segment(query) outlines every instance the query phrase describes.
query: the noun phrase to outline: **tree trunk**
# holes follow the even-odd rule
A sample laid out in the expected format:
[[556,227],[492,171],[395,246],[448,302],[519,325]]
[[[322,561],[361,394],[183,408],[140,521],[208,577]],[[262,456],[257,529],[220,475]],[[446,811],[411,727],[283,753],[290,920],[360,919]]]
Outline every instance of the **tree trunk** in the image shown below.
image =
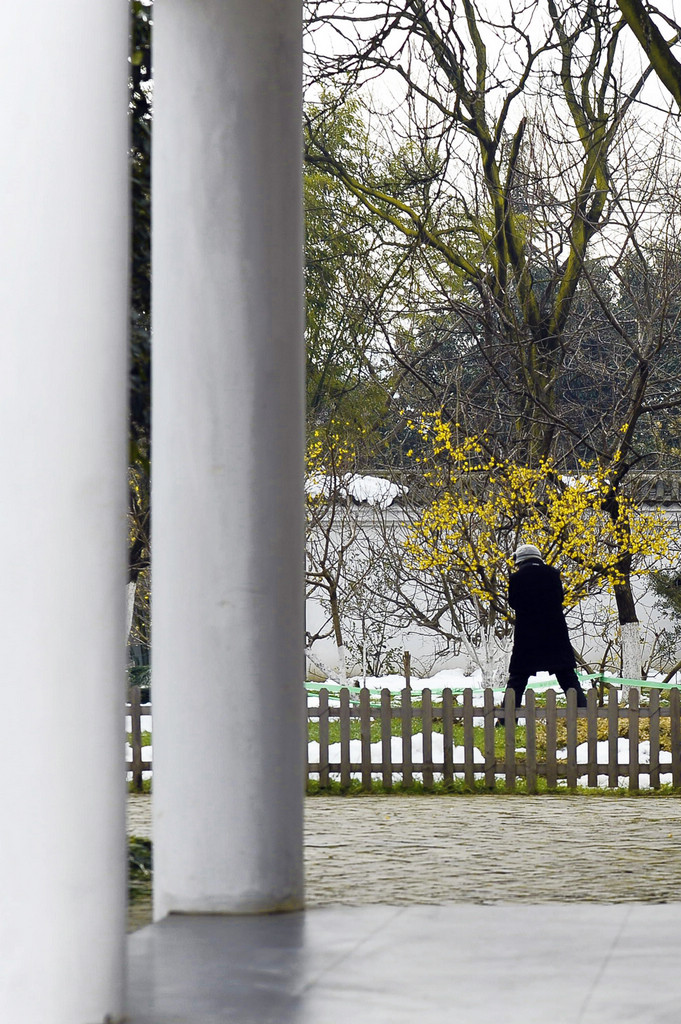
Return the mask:
[[[621,675],[623,679],[641,680],[642,676],[642,656],[640,636],[640,625],[637,614],[631,584],[632,555],[628,548],[630,538],[628,524],[620,519],[620,512],[617,494],[613,491],[604,505],[614,524],[624,529],[625,537],[621,545],[617,566],[620,582],[613,584],[621,635]],[[629,687],[623,685],[623,697],[628,697]]]
[[338,653],[339,682],[341,686],[347,686],[347,653],[344,645],[340,644],[337,649]]
[[127,609],[126,624],[126,643],[128,641],[132,627],[133,622],[135,601],[136,589],[136,580],[129,582],[126,586]]
[[623,679],[629,679],[640,680],[642,675],[642,657],[640,635],[640,625],[636,612],[629,574],[627,572],[622,583],[615,585],[614,589],[621,634],[621,674]]
[[343,639],[340,612],[339,607],[337,590],[334,584],[331,584],[329,588],[329,599],[330,603],[333,627],[338,653],[338,661],[339,681],[341,686],[347,686],[347,657]]
[[307,658],[312,665],[321,672],[323,676],[337,683],[339,681],[338,677],[328,665],[320,659],[310,646],[306,646],[305,653]]

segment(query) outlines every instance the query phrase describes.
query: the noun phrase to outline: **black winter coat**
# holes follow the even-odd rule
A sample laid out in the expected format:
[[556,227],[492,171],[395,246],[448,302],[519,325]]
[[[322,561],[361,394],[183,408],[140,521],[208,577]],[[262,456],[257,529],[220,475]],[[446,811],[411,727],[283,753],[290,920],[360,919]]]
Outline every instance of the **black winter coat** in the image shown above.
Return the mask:
[[516,614],[514,641],[510,664],[510,674],[533,674],[538,671],[554,672],[575,667],[576,661],[570,642],[562,605],[564,595],[559,571],[536,558],[522,563],[510,577],[509,586],[509,602]]

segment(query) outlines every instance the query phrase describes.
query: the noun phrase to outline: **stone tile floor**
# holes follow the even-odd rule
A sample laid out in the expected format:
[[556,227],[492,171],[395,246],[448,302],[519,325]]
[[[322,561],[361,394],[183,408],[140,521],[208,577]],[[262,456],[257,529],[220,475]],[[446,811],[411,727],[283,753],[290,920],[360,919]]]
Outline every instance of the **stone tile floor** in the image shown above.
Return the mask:
[[[480,795],[309,797],[305,803],[305,852],[307,904],[442,904],[450,902],[667,902],[681,899],[681,800],[675,797],[638,797],[565,795],[553,796]],[[130,797],[128,803],[128,832],[151,837],[151,796]]]
[[[681,804],[677,798],[475,796],[312,798],[306,801],[305,847],[308,909],[302,913],[247,917],[175,915],[129,936],[128,1024],[677,1024],[681,1017],[681,848],[679,823]],[[128,832],[150,835],[150,798],[130,797]]]
[[301,913],[247,917],[174,915],[129,937],[128,1024],[677,1024],[681,1016],[681,909],[678,904],[559,904],[319,906]]

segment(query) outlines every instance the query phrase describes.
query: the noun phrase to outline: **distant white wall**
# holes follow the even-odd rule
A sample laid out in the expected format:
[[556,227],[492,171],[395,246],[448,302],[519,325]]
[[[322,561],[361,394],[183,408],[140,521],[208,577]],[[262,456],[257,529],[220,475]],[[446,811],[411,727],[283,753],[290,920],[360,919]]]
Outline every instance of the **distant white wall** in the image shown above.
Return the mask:
[[[428,675],[435,671],[448,668],[470,669],[470,657],[463,651],[449,650],[443,653],[443,640],[413,623],[407,622],[391,631],[392,639],[388,644],[399,652],[409,650],[413,675]],[[592,664],[599,664],[606,651],[607,639],[598,633],[600,626],[609,623],[609,636],[613,638],[617,617],[613,599],[605,594],[585,599],[567,618],[574,650]],[[644,578],[635,578],[633,586],[641,627],[644,663],[652,656],[654,668],[664,669],[668,662],[655,658],[655,633],[666,627],[673,628],[673,623],[662,613],[655,595]],[[363,544],[380,546],[381,532],[375,509],[359,504],[352,510],[361,525],[357,546],[358,558],[362,557]],[[324,675],[319,663],[336,672],[338,668],[338,655],[333,639],[316,641],[314,648],[315,661],[307,660],[306,668],[308,679],[321,679]],[[673,505],[665,510],[672,526],[676,545],[668,560],[661,568],[678,568],[681,576],[681,534],[679,526],[681,511]],[[329,618],[321,599],[313,597],[306,601],[306,617],[308,633],[318,631]],[[396,504],[385,514],[398,535],[404,532],[408,514]],[[362,632],[356,616],[347,616],[343,622],[345,641],[358,637]],[[360,659],[349,657],[348,675],[360,675],[363,667]],[[609,659],[616,662],[619,655],[615,649]],[[676,654],[681,659],[681,648]]]

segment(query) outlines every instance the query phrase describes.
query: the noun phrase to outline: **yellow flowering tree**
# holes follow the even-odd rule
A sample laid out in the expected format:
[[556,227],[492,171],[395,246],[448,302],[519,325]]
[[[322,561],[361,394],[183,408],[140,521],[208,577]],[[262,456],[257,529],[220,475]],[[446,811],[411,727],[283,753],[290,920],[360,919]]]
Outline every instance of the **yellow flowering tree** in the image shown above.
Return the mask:
[[534,544],[541,550],[546,561],[561,570],[567,610],[587,594],[620,586],[625,576],[645,573],[668,549],[668,534],[663,517],[656,511],[642,510],[631,498],[613,491],[611,482],[619,457],[618,452],[607,467],[588,461],[579,463],[578,475],[565,476],[550,458],[539,459],[535,465],[525,465],[495,455],[484,436],[458,436],[458,427],[444,421],[440,414],[431,414],[410,425],[420,433],[425,454],[413,455],[432,498],[411,526],[405,545],[411,565],[420,573],[438,576],[454,597],[460,616],[476,619],[482,629],[495,636],[502,649],[508,650],[513,614],[507,602],[508,577],[513,567],[512,552],[520,542]]

